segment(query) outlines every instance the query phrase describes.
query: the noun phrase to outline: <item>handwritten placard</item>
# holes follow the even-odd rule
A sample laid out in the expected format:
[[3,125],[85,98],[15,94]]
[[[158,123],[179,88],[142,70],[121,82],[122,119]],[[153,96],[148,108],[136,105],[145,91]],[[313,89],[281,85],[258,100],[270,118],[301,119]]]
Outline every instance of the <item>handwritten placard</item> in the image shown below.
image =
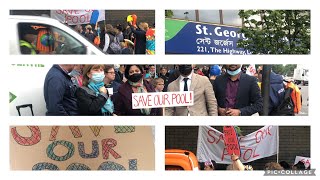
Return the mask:
[[12,170],[154,170],[154,144],[151,126],[15,126],[10,128],[10,165]]
[[224,126],[223,129],[225,141],[225,145],[227,149],[228,154],[230,155],[234,154],[238,156],[240,156],[240,148],[238,140],[237,135],[233,126]]
[[192,106],[194,101],[193,92],[194,91],[186,91],[182,92],[169,92],[149,93],[133,93],[132,96],[132,109],[151,108],[166,107],[187,106]]

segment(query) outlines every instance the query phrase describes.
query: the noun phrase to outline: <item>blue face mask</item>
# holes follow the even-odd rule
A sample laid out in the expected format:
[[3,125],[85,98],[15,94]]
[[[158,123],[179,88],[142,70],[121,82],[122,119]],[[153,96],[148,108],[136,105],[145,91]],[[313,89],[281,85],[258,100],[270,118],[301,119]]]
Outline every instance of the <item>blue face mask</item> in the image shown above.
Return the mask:
[[90,79],[97,83],[102,82],[103,81],[105,76],[103,72],[101,73],[92,73],[92,78]]
[[234,76],[240,73],[241,72],[241,68],[236,69],[238,70],[233,71],[227,70],[227,73],[232,76]]

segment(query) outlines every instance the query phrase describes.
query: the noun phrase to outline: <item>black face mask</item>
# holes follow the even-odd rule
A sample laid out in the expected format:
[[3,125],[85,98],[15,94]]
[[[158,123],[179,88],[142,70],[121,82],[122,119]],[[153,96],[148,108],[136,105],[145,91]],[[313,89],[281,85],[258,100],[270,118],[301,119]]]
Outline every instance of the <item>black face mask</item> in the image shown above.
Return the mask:
[[190,74],[192,71],[192,66],[190,65],[179,65],[179,71],[182,75],[186,76]]
[[135,73],[131,75],[128,77],[128,80],[135,83],[136,82],[137,82],[142,79],[142,73]]

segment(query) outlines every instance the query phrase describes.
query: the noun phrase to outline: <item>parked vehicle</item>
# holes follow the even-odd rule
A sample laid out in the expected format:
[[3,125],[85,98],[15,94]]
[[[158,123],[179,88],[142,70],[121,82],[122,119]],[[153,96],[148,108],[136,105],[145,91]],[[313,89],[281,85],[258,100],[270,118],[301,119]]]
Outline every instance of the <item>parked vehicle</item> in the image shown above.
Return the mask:
[[178,149],[168,149],[166,150],[165,151],[165,169],[168,170],[192,170],[194,171],[199,170],[198,161],[195,155],[190,151]]

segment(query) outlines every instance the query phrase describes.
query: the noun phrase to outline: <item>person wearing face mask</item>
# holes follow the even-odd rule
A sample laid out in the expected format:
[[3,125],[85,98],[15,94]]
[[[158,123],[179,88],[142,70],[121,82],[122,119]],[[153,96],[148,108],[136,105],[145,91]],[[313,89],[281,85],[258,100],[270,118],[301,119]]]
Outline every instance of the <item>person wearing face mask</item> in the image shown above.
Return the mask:
[[147,81],[143,79],[143,70],[141,66],[139,65],[126,65],[125,68],[125,72],[124,74],[127,79],[127,81],[119,87],[117,96],[115,99],[115,114],[120,115],[141,116],[158,116],[162,115],[162,109],[160,108],[150,108],[136,109],[132,109],[132,93],[144,93],[155,92],[155,90],[152,85],[152,84]]
[[194,91],[194,106],[169,107],[165,108],[165,115],[168,116],[218,116],[217,109],[217,104],[213,89],[208,77],[199,75],[194,73],[192,65],[179,65],[180,76],[175,80],[168,85],[168,92],[187,91]]
[[74,65],[65,64],[61,65],[56,65],[51,66],[52,67],[48,72],[45,78],[44,87],[44,95],[46,106],[47,111],[45,116],[66,116],[77,115],[79,114],[77,104],[77,100],[75,96],[75,92],[78,86],[73,85],[71,78],[68,74],[74,69]]
[[226,66],[226,74],[217,77],[214,82],[214,86],[213,86],[217,100],[218,104],[218,111],[220,116],[249,116],[262,111],[263,107],[263,102],[260,91],[260,88],[258,87],[257,80],[254,76],[251,76],[241,72],[241,64],[231,64]]
[[85,65],[83,69],[83,86],[76,91],[76,96],[78,100],[78,104],[80,115],[97,115],[104,116],[113,115],[113,104],[110,99],[108,92],[104,85],[104,76],[105,78],[104,69],[104,65]]

